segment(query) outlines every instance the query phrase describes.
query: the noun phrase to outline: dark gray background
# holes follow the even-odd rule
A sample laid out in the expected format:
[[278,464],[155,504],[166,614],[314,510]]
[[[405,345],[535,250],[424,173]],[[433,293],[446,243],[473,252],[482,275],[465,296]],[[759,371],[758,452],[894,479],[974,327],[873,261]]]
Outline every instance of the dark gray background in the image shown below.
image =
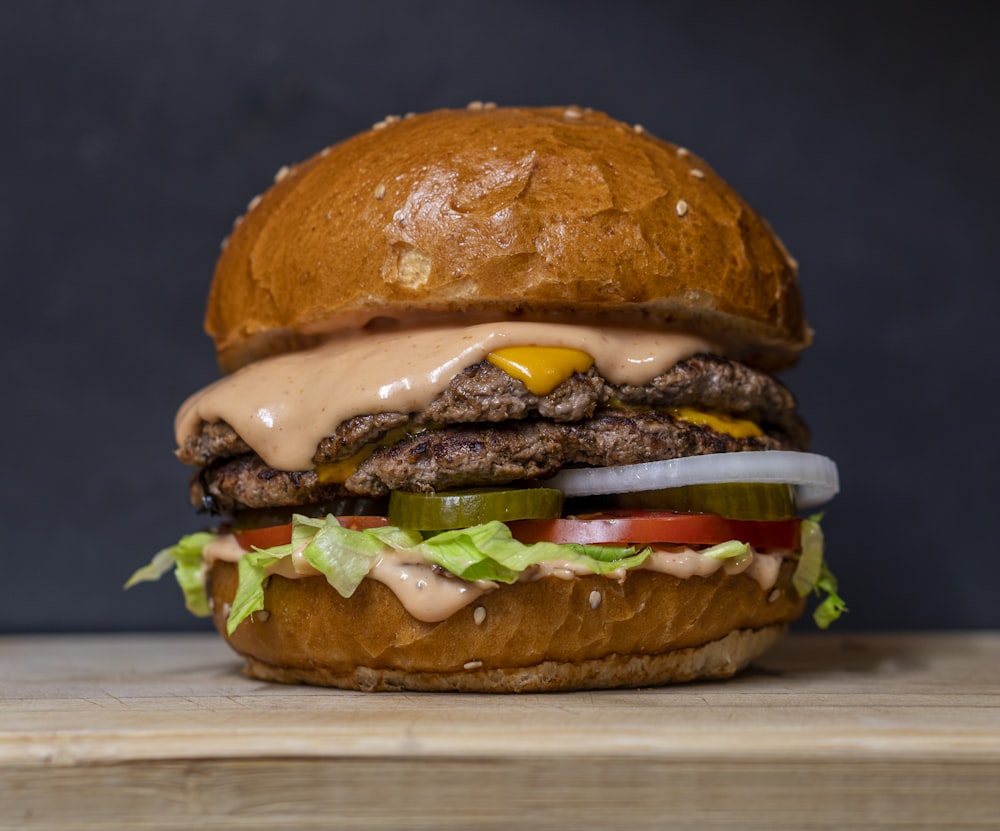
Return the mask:
[[182,398],[217,375],[211,343],[200,331],[204,300],[220,242],[234,218],[279,168],[393,114],[492,99],[502,104],[578,104],[602,109],[697,151],[769,219],[797,258],[816,344],[787,378],[815,432],[815,449],[839,460],[844,492],[827,510],[829,554],[851,608],[843,628],[1000,627],[996,515],[1000,477],[997,431],[1000,277],[997,260],[999,22],[995,4],[830,4],[786,3],[370,2],[151,2],[5,3],[0,11],[1,155],[0,258],[3,312],[3,596],[0,631],[167,629],[205,626],[187,616],[171,582],[120,592],[122,580],[156,550],[203,523],[186,505],[187,472],[172,456],[172,417]]

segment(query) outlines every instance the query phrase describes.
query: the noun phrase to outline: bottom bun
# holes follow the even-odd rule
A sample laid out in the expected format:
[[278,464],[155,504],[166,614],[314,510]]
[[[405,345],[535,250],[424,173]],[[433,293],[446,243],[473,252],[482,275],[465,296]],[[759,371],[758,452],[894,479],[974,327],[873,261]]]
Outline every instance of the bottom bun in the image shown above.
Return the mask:
[[[803,611],[804,601],[790,585],[794,563],[784,563],[775,586],[765,590],[750,576],[724,574],[684,579],[641,569],[628,572],[622,581],[594,575],[566,580],[552,577],[500,587],[439,623],[426,623],[411,617],[388,587],[366,578],[352,597],[345,600],[321,577],[294,579],[272,576],[265,590],[265,609],[242,623],[226,640],[246,661],[245,674],[258,679],[371,691],[394,690],[486,692],[523,692],[632,687],[731,677],[772,646]],[[216,562],[210,570],[208,584],[216,628],[225,636],[225,620],[237,587],[237,569],[233,563]]]

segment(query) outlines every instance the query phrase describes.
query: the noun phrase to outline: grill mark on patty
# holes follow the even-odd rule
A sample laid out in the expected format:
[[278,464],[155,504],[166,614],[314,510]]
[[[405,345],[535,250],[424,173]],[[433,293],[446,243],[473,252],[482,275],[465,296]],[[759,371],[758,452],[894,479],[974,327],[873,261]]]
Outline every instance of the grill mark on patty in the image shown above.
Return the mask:
[[738,439],[701,426],[673,419],[667,413],[650,410],[604,410],[580,422],[565,423],[543,420],[508,421],[497,425],[455,425],[411,435],[394,444],[375,451],[343,485],[321,483],[315,471],[277,472],[252,453],[215,463],[192,479],[191,496],[193,505],[202,506],[207,496],[214,509],[223,512],[277,506],[309,505],[351,494],[378,497],[394,490],[430,491],[518,482],[546,477],[568,465],[615,465],[709,453],[771,449],[802,449],[786,438],[772,435]]
[[[610,384],[593,369],[574,375],[546,396],[535,396],[519,381],[485,360],[465,370],[424,410],[415,414],[385,413],[357,416],[337,426],[330,436],[321,441],[313,460],[317,465],[349,458],[367,444],[379,440],[395,427],[497,422],[541,417],[558,422],[577,422],[593,416],[597,409],[612,401],[635,407],[695,406],[753,420],[769,431],[781,433],[797,446],[808,445],[808,429],[795,411],[795,399],[787,388],[768,374],[718,356],[703,354],[682,361],[644,386]],[[203,467],[221,459],[241,456],[252,451],[228,424],[220,421],[202,424],[199,433],[186,439],[177,456],[185,463]]]
[[493,422],[522,419],[537,415],[557,421],[577,421],[592,415],[598,404],[606,403],[609,397],[606,383],[593,367],[583,373],[576,373],[545,396],[538,396],[530,392],[522,382],[486,360],[468,368],[454,378],[447,389],[423,411],[414,416],[415,424],[435,423],[439,424]]

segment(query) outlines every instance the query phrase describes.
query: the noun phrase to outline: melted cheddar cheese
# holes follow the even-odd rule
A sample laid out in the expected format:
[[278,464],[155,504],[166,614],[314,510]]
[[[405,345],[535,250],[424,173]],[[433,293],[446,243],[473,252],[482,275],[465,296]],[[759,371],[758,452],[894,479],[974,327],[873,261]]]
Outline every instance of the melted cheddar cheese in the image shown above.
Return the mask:
[[702,426],[738,439],[762,436],[763,432],[760,426],[749,420],[735,418],[722,414],[705,412],[689,407],[676,407],[669,410],[670,415],[675,419]]
[[409,432],[406,427],[398,427],[391,430],[379,441],[370,443],[362,447],[358,452],[347,458],[319,465],[315,469],[320,482],[324,484],[339,484],[344,482],[356,471],[360,464],[370,457],[376,449],[394,444],[404,438]]
[[577,372],[584,372],[594,363],[594,359],[586,352],[576,349],[561,347],[517,346],[498,349],[487,354],[486,360],[522,382],[531,393],[540,396],[546,395]]

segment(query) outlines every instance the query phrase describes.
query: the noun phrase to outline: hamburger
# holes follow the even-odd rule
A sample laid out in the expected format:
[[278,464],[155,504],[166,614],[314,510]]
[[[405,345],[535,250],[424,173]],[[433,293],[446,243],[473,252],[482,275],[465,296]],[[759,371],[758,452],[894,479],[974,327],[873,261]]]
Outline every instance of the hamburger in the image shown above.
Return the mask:
[[176,415],[177,456],[192,467],[190,501],[212,517],[212,527],[161,551],[129,584],[174,571],[192,612],[210,617],[254,678],[355,689],[510,692],[636,686],[731,676],[771,646],[804,611],[810,593],[824,594],[813,616],[824,627],[844,609],[826,562],[818,520],[803,515],[837,493],[835,463],[809,451],[809,433],[792,395],[773,374],[792,365],[809,342],[794,262],[768,225],[705,162],[686,150],[590,109],[474,106],[390,119],[279,173],[236,223],[215,269],[205,318],[224,377],[188,398]]

